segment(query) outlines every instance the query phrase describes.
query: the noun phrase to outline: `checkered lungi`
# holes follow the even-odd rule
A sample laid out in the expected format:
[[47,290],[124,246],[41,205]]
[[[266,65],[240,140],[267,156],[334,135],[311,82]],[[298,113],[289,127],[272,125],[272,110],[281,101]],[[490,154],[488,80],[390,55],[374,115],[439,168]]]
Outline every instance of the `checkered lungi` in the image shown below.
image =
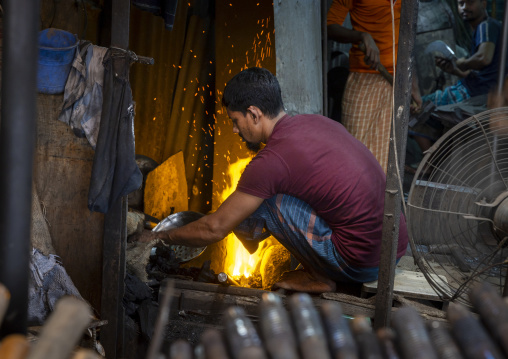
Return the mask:
[[279,194],[267,200],[248,218],[235,228],[234,233],[244,244],[246,248],[255,249],[258,242],[272,235],[306,268],[310,267],[322,275],[337,282],[369,282],[377,279],[378,273],[378,267],[361,268],[350,266],[341,256],[331,240],[332,231],[323,219],[316,215],[315,211],[306,203],[294,197],[287,195]]
[[352,135],[366,145],[376,158],[385,172],[387,171],[392,108],[392,86],[380,74],[350,72],[342,100],[342,118],[341,122]]
[[463,82],[458,82],[457,84],[447,87],[443,90],[437,90],[433,93],[423,96],[422,97],[422,103],[429,101],[433,102],[436,106],[440,106],[457,103],[461,102],[471,97],[468,90],[462,83]]

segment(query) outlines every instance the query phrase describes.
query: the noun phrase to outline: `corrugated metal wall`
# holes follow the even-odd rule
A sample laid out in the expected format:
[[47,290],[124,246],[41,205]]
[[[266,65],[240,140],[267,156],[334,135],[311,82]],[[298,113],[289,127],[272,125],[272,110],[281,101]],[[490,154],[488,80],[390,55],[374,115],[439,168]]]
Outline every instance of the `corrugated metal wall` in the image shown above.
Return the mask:
[[133,6],[131,10],[131,32],[130,49],[141,56],[154,57],[155,65],[147,65],[133,64],[131,71],[131,84],[136,106],[135,127],[136,153],[147,156],[160,163],[178,152],[183,150],[189,193],[189,209],[205,213],[211,209],[213,149],[213,134],[215,103],[215,51],[214,36],[213,1],[195,1],[187,2],[179,1],[173,31],[165,30],[163,19]]

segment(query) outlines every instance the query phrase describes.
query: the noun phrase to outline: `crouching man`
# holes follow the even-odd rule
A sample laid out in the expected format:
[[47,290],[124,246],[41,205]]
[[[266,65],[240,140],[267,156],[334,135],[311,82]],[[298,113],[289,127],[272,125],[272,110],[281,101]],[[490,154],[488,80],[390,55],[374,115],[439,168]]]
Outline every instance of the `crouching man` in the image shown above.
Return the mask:
[[[201,247],[220,241],[233,231],[251,253],[257,248],[258,242],[272,235],[302,264],[303,269],[285,273],[274,288],[317,293],[335,291],[339,282],[366,282],[376,280],[378,275],[384,206],[385,174],[375,157],[366,146],[349,134],[341,124],[320,115],[302,115],[290,116],[285,113],[278,81],[267,69],[249,68],[235,75],[226,85],[222,101],[233,124],[233,129],[247,144],[250,149],[259,151],[245,169],[236,189],[215,212],[182,227],[163,232],[145,232],[143,241],[159,238],[170,244]],[[405,219],[401,216],[397,257],[404,255],[408,242]],[[259,150],[263,142],[264,148]]]

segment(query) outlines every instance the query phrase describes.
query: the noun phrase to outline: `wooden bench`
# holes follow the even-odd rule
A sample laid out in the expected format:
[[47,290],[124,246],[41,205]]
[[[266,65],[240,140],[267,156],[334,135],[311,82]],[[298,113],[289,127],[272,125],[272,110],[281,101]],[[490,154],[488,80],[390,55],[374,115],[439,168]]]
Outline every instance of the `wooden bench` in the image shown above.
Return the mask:
[[[443,301],[428,282],[424,275],[420,272],[397,269],[395,270],[394,285],[394,294],[398,294],[410,298],[425,299],[435,301]],[[362,287],[362,297],[366,297],[368,293],[377,293],[378,280],[372,282],[364,283]],[[446,277],[439,275],[438,281],[443,281],[447,283]],[[428,274],[432,277],[436,277],[436,274]]]

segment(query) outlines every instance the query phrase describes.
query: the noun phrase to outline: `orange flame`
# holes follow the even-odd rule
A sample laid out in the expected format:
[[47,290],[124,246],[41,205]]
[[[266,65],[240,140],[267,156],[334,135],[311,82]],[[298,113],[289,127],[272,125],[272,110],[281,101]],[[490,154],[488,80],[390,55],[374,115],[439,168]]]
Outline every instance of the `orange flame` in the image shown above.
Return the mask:
[[[251,274],[255,271],[258,263],[261,259],[259,254],[260,250],[251,255],[233,233],[230,233],[225,239],[227,255],[224,264],[224,271],[237,279],[241,277],[249,278]],[[239,159],[234,163],[229,166],[226,178],[229,177],[229,184],[226,182],[226,186],[221,195],[222,202],[235,191],[238,182],[243,171],[252,158],[245,158],[243,159]]]

